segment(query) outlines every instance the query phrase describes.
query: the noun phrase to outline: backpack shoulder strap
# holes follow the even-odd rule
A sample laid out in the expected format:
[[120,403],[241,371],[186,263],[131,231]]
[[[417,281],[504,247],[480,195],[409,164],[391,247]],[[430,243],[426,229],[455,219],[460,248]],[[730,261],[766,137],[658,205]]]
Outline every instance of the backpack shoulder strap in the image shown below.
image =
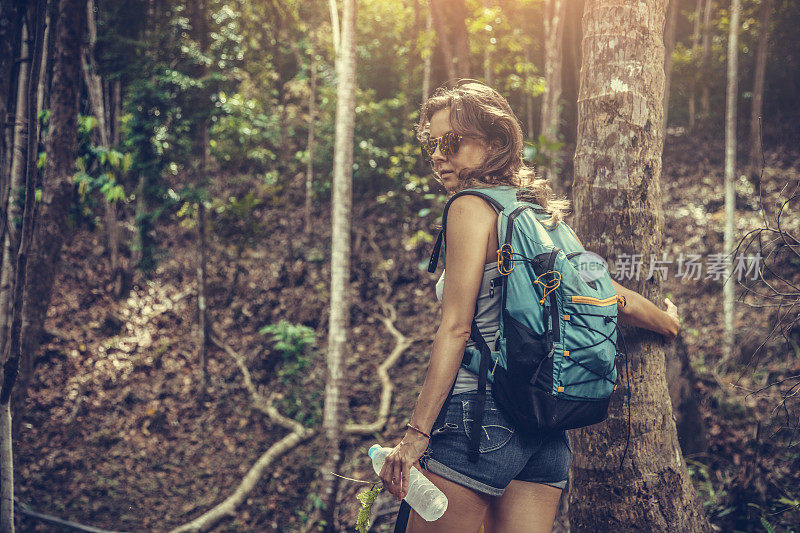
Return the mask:
[[480,197],[489,203],[498,214],[502,212],[510,205],[517,201],[517,188],[509,186],[496,186],[498,187],[476,188],[472,188],[463,190],[453,195],[448,201],[445,206],[442,217],[442,228],[439,233],[432,252],[428,267],[428,271],[432,274],[436,270],[441,247],[445,239],[446,223],[447,215],[452,202],[457,198],[461,196],[471,195]]

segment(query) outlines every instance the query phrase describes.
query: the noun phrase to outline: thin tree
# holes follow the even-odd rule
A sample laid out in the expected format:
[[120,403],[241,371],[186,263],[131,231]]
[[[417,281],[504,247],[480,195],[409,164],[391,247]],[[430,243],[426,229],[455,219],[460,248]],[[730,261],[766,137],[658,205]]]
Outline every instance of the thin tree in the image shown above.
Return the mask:
[[[646,284],[647,258],[662,251],[663,216],[659,181],[661,172],[664,71],[663,32],[667,0],[645,0],[621,3],[615,0],[589,0],[583,19],[583,58],[580,81],[578,135],[574,159],[575,177],[573,189],[576,231],[586,245],[612,262],[617,258],[645,258],[642,275],[631,276],[630,287],[651,300],[660,301],[662,276],[658,271]],[[679,445],[665,378],[665,351],[660,336],[643,330],[622,330],[626,342],[618,344],[618,361],[618,390],[611,399],[608,420],[570,433],[575,452],[570,475],[569,522],[573,531],[710,531],[710,527],[697,500]]]
[[[724,240],[724,250],[726,254],[732,251],[734,246],[735,211],[736,143],[737,100],[738,88],[738,41],[740,10],[740,0],[731,0],[727,60],[726,107],[725,138],[725,163],[724,186],[725,219]],[[735,336],[734,325],[734,285],[731,281],[723,284],[724,337],[723,348],[723,360],[729,360],[733,357]],[[731,265],[731,257],[726,257],[726,280],[729,276]]]
[[[550,142],[558,141],[560,122],[560,103],[562,88],[562,60],[563,38],[566,14],[566,0],[546,0],[544,21],[545,29],[545,65],[544,69],[545,87],[542,100],[541,121],[541,133]],[[557,172],[560,167],[560,155],[558,151],[552,150],[546,150],[548,164],[542,168],[543,177],[550,179],[554,187],[558,187],[560,180]]]
[[[703,13],[702,31],[703,35],[702,40],[702,72],[708,73],[711,66],[711,20],[713,0],[704,0],[706,1]],[[701,103],[701,117],[706,120],[710,115],[710,76],[705,76],[702,78]]]
[[[88,45],[82,58],[82,64],[87,91],[93,113],[98,123],[96,131],[100,146],[107,149],[111,147],[112,129],[110,98],[104,98],[104,81],[99,71],[96,53],[97,34],[96,7],[94,0],[87,0],[87,15]],[[116,287],[120,285],[118,279],[121,275],[120,268],[120,231],[118,222],[117,207],[116,201],[103,201],[110,262],[110,271]]]
[[[703,11],[704,0],[697,0],[693,23],[692,42],[692,51],[691,55],[694,65],[696,63],[700,48],[700,39],[701,35],[700,28],[700,23]],[[697,81],[700,75],[701,71],[699,64],[692,74],[688,106],[689,122],[689,131],[693,131],[695,126],[696,114],[696,95]]]
[[311,214],[314,176],[314,160],[316,113],[317,85],[317,64],[315,44],[315,37],[316,33],[312,31],[311,46],[309,51],[310,57],[310,85],[308,110],[309,116],[309,124],[307,142],[307,163],[306,168],[304,218],[304,233],[310,234],[312,226]]
[[429,0],[429,6],[435,27],[436,25],[436,35],[440,50],[444,60],[447,76],[449,80],[456,80],[459,76],[459,72],[456,67],[456,61],[446,22],[446,14],[442,5],[441,0]]
[[348,290],[350,273],[350,223],[352,196],[353,143],[355,112],[355,75],[356,71],[355,34],[356,0],[343,0],[342,29],[339,52],[336,58],[337,92],[333,169],[332,204],[331,295],[328,339],[327,370],[323,419],[323,429],[327,443],[327,455],[322,473],[324,482],[323,498],[326,503],[326,521],[329,530],[333,530],[338,479],[330,473],[337,470],[342,458],[341,441],[341,420],[344,378],[343,357],[346,349],[349,312]]
[[[197,340],[198,360],[200,375],[198,389],[201,393],[206,390],[207,376],[207,348],[209,341],[209,330],[206,293],[207,229],[206,197],[208,184],[209,140],[209,98],[204,79],[208,72],[205,62],[202,58],[194,68],[196,77],[201,81],[194,97],[196,129],[192,154],[194,160],[192,164],[196,193],[197,241],[196,271],[198,286],[198,317]],[[193,6],[192,37],[199,49],[200,55],[204,58],[209,50],[208,0],[198,0]]]
[[760,120],[762,111],[765,79],[765,71],[768,48],[768,40],[772,0],[761,0],[759,20],[759,34],[756,55],[756,64],[754,76],[754,84],[750,123],[748,175],[753,182],[758,178],[762,156],[760,138]]
[[19,238],[19,229],[16,222],[21,216],[20,202],[17,193],[23,185],[24,179],[28,132],[28,81],[31,59],[29,55],[27,22],[23,27],[21,33],[20,61],[17,80],[16,112],[14,116],[13,140],[11,144],[12,149],[9,178],[3,191],[3,204],[5,208],[6,221],[3,225],[3,243],[2,262],[3,268],[0,274],[0,354],[4,353],[8,336],[7,332],[10,325],[12,289],[14,276],[13,259],[18,248]]
[[[46,0],[38,0],[30,4],[28,19],[33,40],[33,47],[26,88],[28,130],[25,163],[25,193],[22,211],[22,224],[14,269],[13,291],[11,296],[9,340],[6,344],[2,355],[3,367],[2,385],[0,385],[0,531],[7,533],[14,533],[14,481],[12,435],[11,399],[18,372],[20,361],[23,357],[20,346],[28,254],[30,246],[33,224],[38,136],[37,131],[37,110],[36,101],[39,85],[40,64],[43,56],[46,10]],[[6,269],[11,267],[10,262],[4,265]]]
[[670,94],[673,53],[675,45],[677,20],[679,13],[680,0],[669,0],[669,5],[664,35],[665,57],[664,63],[665,81],[663,108],[663,124],[666,131],[668,124],[668,115]]

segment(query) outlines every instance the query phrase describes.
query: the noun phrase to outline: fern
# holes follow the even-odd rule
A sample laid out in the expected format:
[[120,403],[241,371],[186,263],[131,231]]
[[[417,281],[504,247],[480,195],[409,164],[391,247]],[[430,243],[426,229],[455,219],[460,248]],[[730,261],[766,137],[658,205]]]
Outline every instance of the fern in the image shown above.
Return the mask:
[[369,527],[373,505],[378,494],[383,489],[380,486],[376,488],[373,484],[373,489],[365,490],[357,494],[357,499],[362,502],[362,506],[358,513],[356,523],[356,529],[358,533],[367,533]]

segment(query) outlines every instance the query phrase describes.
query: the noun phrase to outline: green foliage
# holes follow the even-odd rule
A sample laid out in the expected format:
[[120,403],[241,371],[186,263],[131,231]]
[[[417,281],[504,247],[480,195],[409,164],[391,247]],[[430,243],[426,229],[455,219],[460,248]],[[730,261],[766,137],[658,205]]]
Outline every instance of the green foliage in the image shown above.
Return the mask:
[[293,324],[286,320],[282,320],[277,324],[268,325],[263,327],[259,331],[260,334],[271,334],[274,342],[273,349],[281,354],[284,360],[299,358],[307,349],[315,344],[315,333],[313,329],[308,326]]
[[540,134],[536,140],[530,141],[526,141],[523,153],[525,160],[530,163],[540,166],[550,166],[552,159],[548,154],[557,152],[562,149],[565,143],[560,141],[548,139],[544,134]]
[[357,494],[357,498],[362,504],[357,516],[356,523],[356,530],[360,533],[367,533],[369,527],[373,506],[378,493],[382,491],[382,487],[373,485],[371,489],[363,491]]

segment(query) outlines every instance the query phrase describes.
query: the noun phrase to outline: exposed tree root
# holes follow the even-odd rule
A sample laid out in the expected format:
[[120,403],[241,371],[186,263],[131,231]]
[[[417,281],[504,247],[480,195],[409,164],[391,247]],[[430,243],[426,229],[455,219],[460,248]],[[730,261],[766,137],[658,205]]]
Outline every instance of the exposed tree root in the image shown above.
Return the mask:
[[394,365],[406,349],[414,342],[402,334],[394,325],[396,318],[396,309],[390,304],[379,298],[378,301],[387,316],[378,317],[396,340],[395,347],[387,358],[382,362],[377,371],[382,387],[381,400],[377,419],[373,423],[359,424],[346,424],[345,433],[367,435],[381,431],[385,425],[389,415],[394,385],[388,375],[388,370]]
[[263,454],[259,458],[246,474],[234,492],[224,501],[205,513],[190,522],[172,530],[173,533],[188,531],[208,531],[222,519],[235,516],[236,508],[240,505],[262,477],[264,471],[279,457],[315,434],[315,430],[306,428],[299,423],[280,414],[269,399],[264,398],[256,389],[242,357],[231,348],[218,339],[217,334],[211,334],[210,340],[233,358],[239,367],[243,375],[245,385],[250,393],[254,407],[269,417],[271,421],[292,431],[273,445]]
[[[253,382],[248,368],[243,357],[220,339],[216,331],[210,334],[209,339],[233,359],[241,371],[244,384],[250,395],[253,407],[266,415],[274,423],[288,429],[290,433],[274,444],[263,454],[249,470],[233,493],[224,501],[190,522],[173,529],[172,533],[191,531],[208,531],[224,518],[235,516],[237,507],[242,503],[261,478],[264,472],[276,459],[296,446],[317,434],[317,430],[304,427],[302,424],[281,414],[273,404],[271,398],[265,398],[258,390]],[[345,425],[344,432],[348,434],[366,435],[381,431],[385,425],[389,415],[394,386],[387,372],[397,362],[403,353],[413,342],[393,326],[396,319],[396,309],[390,304],[379,298],[379,301],[385,315],[377,317],[397,341],[394,349],[378,368],[377,372],[382,385],[381,400],[377,419],[371,423]],[[312,528],[319,516],[313,514],[307,525]]]

